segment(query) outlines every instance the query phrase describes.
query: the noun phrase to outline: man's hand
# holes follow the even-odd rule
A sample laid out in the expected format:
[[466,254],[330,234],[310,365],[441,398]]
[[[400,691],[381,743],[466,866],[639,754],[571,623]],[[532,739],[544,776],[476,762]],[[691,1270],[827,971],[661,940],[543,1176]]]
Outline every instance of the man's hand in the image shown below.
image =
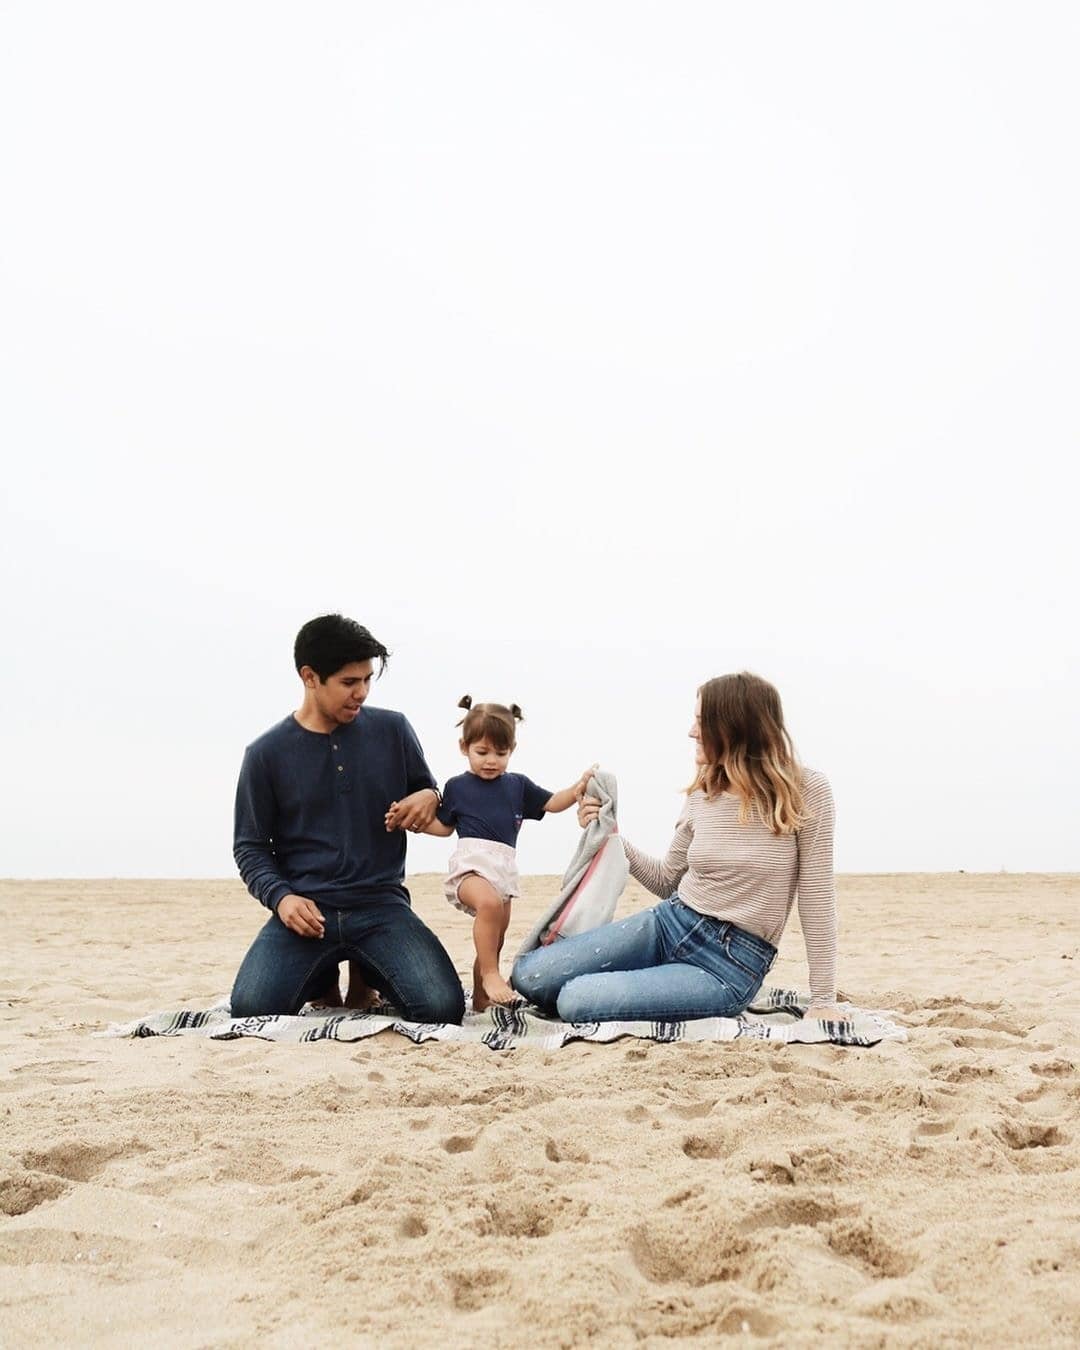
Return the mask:
[[416,832],[424,832],[434,818],[438,803],[438,797],[434,789],[422,789],[401,800],[392,803],[385,817],[386,830],[390,832],[400,829]]
[[313,901],[295,894],[289,894],[282,898],[275,910],[278,917],[290,930],[303,937],[320,938],[324,935],[324,918]]

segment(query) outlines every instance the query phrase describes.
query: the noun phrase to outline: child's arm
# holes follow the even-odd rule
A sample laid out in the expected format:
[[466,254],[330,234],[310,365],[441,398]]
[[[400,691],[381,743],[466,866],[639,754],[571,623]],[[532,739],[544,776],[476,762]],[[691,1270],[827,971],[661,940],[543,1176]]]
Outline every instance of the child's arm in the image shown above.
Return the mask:
[[557,813],[565,811],[576,804],[584,795],[588,782],[595,772],[598,766],[594,764],[583,772],[577,781],[570,787],[553,793],[544,806],[545,813]]
[[443,823],[437,817],[432,819],[429,825],[422,830],[416,832],[441,837],[448,837],[454,834],[454,827]]

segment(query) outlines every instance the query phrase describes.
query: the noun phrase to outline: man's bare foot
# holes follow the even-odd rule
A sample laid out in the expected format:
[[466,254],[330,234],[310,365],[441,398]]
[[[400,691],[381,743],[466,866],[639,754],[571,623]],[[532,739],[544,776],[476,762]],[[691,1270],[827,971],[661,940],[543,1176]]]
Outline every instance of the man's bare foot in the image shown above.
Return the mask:
[[491,1004],[506,1005],[519,1001],[519,996],[497,971],[482,976],[479,982],[474,984],[472,1005],[474,1011],[482,1012]]
[[362,981],[358,986],[354,979],[350,979],[347,994],[344,1001],[344,1006],[351,1009],[360,1010],[369,1010],[378,1005],[380,1001],[379,992]]
[[333,981],[323,990],[312,997],[310,1001],[313,1006],[322,1007],[342,1007],[342,998],[336,972]]

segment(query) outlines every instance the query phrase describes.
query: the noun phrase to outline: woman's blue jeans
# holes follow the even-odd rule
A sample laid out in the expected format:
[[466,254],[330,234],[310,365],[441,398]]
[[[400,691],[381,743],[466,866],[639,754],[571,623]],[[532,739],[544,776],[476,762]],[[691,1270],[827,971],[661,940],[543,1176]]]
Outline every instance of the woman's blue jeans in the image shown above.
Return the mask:
[[323,938],[306,938],[294,933],[273,913],[253,941],[237,973],[231,996],[232,1014],[238,1017],[296,1013],[305,1001],[322,991],[341,960],[358,961],[370,986],[382,993],[407,1020],[429,1023],[461,1022],[464,1010],[463,986],[442,943],[399,896],[369,899],[349,909],[319,904],[325,923]]
[[676,895],[641,913],[529,952],[516,960],[511,977],[513,988],[527,1000],[571,1023],[635,1020],[678,1021],[704,1017],[733,1016],[744,1010],[756,995],[777,953],[772,945],[726,921],[710,918],[687,906]]

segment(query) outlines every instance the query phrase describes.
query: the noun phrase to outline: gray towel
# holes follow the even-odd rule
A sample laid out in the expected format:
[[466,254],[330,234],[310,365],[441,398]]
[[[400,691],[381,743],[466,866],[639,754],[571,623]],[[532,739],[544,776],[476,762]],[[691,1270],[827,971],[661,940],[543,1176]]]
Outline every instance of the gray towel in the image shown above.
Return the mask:
[[601,800],[599,815],[583,831],[576,850],[563,876],[560,892],[524,940],[516,956],[564,936],[571,936],[611,921],[629,875],[629,867],[617,828],[617,786],[614,774],[597,770],[589,781],[585,795]]

